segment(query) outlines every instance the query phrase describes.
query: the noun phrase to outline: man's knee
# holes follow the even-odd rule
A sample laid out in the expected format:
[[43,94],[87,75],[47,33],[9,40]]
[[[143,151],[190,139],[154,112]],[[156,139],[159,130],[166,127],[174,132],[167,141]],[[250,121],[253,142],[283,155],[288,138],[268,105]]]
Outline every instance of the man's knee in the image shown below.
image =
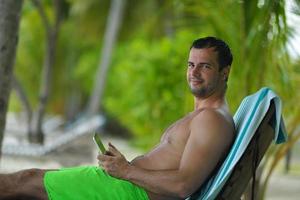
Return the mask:
[[47,196],[44,189],[43,183],[43,179],[45,171],[44,170],[36,169],[30,169],[26,170],[23,170],[15,173],[3,175],[0,178],[0,199],[24,199],[28,200],[29,199],[33,200],[39,199],[37,200],[47,199]]
[[17,180],[20,184],[32,181],[38,179],[43,179],[44,173],[45,173],[44,170],[33,168],[32,169],[28,169],[20,171],[16,173],[16,178]]
[[47,199],[47,197],[43,182],[45,171],[40,169],[32,168],[33,169],[29,169],[18,172],[17,177],[17,179],[19,187],[19,194],[24,197],[29,197],[26,199]]

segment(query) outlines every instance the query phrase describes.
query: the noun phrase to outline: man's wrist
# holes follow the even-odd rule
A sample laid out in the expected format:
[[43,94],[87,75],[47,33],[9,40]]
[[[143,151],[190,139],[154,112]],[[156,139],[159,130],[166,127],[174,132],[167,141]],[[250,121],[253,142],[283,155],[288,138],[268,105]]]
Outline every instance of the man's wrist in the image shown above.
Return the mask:
[[135,167],[129,162],[128,163],[126,171],[125,169],[126,173],[125,171],[125,175],[124,179],[128,180],[129,182],[131,180],[132,176],[132,171],[133,171]]

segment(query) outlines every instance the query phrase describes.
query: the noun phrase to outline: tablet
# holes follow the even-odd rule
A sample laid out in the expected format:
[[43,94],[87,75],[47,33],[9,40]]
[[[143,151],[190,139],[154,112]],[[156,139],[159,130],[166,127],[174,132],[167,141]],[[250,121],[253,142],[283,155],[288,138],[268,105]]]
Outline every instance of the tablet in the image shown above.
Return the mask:
[[93,139],[94,141],[97,145],[101,153],[104,154],[106,153],[106,150],[101,140],[100,135],[99,133],[95,133]]

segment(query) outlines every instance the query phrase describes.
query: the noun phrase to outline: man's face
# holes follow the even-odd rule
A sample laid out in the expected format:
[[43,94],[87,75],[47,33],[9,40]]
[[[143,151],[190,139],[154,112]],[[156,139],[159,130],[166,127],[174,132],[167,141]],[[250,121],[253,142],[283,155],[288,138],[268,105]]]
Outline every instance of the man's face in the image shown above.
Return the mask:
[[214,51],[214,47],[209,48],[205,48],[201,49],[192,48],[189,54],[187,74],[187,79],[191,92],[197,97],[201,97],[203,98],[209,96],[217,89],[221,86],[222,78],[222,74],[219,70],[218,53]]

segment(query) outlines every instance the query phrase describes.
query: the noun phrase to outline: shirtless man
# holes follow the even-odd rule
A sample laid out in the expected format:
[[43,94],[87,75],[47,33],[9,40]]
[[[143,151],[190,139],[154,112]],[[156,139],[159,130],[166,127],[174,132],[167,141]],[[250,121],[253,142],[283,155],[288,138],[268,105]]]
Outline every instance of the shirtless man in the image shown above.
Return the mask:
[[[100,169],[93,171],[93,177],[103,172],[111,179],[131,184],[130,187],[136,187],[139,194],[144,195],[143,199],[158,200],[184,199],[192,194],[203,184],[227,153],[234,139],[234,124],[225,99],[226,86],[232,60],[232,56],[229,48],[225,42],[213,37],[206,37],[194,41],[190,50],[187,66],[187,81],[195,100],[194,110],[170,126],[162,136],[159,144],[145,155],[140,156],[129,162],[125,158],[114,146],[110,143],[107,153],[98,155]],[[85,182],[81,176],[87,172],[86,168],[77,170],[78,174],[74,176],[67,182],[69,189],[64,189],[58,192],[60,183],[69,179],[64,176],[61,181],[57,175],[59,171],[50,172],[46,170],[32,169],[6,175],[0,175],[0,199],[51,199],[56,200],[55,196],[60,195],[67,190],[72,190],[72,180],[78,184]],[[76,191],[72,191],[71,197],[64,196],[60,199],[92,199],[87,196],[81,197],[75,195]],[[105,186],[99,186],[93,194],[101,192]],[[114,189],[114,194],[122,193],[121,189]],[[94,199],[115,199],[111,197],[93,198]],[[92,186],[79,193],[83,193],[87,190],[92,190]],[[53,173],[49,178],[44,174]],[[93,180],[89,183],[84,185],[92,185]],[[107,184],[107,188],[115,187]],[[135,199],[129,197],[122,198],[123,199]],[[77,173],[71,170],[72,175]],[[134,197],[139,200],[143,197]],[[81,188],[81,185],[74,188]]]

